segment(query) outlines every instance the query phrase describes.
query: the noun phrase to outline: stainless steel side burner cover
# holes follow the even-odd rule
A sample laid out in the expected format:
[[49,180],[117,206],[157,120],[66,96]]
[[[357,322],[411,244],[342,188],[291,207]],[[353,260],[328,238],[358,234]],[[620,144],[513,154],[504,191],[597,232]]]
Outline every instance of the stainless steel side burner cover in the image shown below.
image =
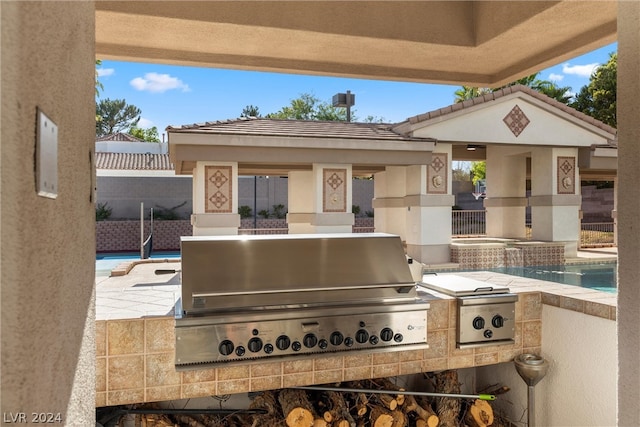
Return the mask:
[[509,288],[452,274],[434,275],[423,275],[423,280],[419,286],[457,298],[458,312],[456,330],[456,344],[458,348],[466,348],[515,343],[515,304],[518,299],[517,294],[509,293]]

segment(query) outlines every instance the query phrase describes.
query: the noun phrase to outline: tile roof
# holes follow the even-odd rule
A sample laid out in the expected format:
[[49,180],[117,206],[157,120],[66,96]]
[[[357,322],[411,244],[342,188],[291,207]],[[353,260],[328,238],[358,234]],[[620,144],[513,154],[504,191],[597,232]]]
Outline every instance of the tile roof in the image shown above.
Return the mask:
[[132,153],[118,153],[96,152],[96,169],[123,170],[174,170],[174,166],[171,162],[168,154]]
[[404,123],[417,124],[417,123],[439,117],[477,105],[493,101],[513,93],[522,92],[566,113],[605,131],[616,134],[616,129],[594,118],[576,110],[527,86],[521,85],[513,85],[459,103],[455,103],[446,107],[435,110],[408,118]]
[[393,124],[367,123],[327,121],[294,120],[271,119],[250,117],[229,120],[178,126],[167,126],[167,132],[200,132],[210,134],[237,134],[261,136],[298,137],[321,138],[361,139],[380,140],[432,140],[427,138],[413,138],[394,131]]
[[96,141],[108,141],[129,142],[146,142],[143,140],[128,134],[124,133],[114,133],[116,134],[111,134],[96,138]]

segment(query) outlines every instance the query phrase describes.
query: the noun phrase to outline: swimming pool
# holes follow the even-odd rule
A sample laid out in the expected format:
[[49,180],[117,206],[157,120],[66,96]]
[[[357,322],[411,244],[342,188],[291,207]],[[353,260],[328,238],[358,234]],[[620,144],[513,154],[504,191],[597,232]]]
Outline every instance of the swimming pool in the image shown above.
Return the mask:
[[509,267],[490,269],[492,271],[522,277],[530,278],[583,287],[611,293],[617,293],[617,263],[599,263],[551,266]]
[[[96,276],[109,276],[112,270],[117,267],[120,263],[128,261],[140,260],[140,252],[128,252],[124,253],[96,253]],[[152,252],[150,258],[154,259],[175,258],[180,258],[180,251],[174,251],[172,252]]]

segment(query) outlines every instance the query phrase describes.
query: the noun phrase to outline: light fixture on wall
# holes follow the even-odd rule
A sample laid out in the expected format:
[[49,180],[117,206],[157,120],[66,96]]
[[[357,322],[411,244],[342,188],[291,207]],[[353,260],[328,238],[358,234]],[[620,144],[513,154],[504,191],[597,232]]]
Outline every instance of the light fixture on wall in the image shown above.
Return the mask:
[[483,149],[486,147],[482,145],[469,144],[466,146],[466,150],[469,151],[475,151],[479,149]]

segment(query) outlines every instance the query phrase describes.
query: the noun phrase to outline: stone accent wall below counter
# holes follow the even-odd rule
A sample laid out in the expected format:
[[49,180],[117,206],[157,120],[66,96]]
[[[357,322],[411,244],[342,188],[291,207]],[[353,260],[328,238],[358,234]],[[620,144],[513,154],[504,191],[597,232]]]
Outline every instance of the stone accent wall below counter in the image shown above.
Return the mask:
[[233,365],[177,372],[174,365],[175,320],[171,317],[160,317],[120,320],[102,320],[96,322],[96,370],[96,407],[180,399],[214,395],[242,393],[278,388],[411,374],[448,369],[465,368],[507,362],[523,352],[541,353],[541,293],[522,293],[516,305],[516,342],[512,345],[499,345],[461,350],[456,348],[456,301],[450,298],[432,299],[428,317],[428,349],[377,353],[368,353],[364,351],[339,353],[323,356],[310,356],[281,361],[264,361],[254,364]]

